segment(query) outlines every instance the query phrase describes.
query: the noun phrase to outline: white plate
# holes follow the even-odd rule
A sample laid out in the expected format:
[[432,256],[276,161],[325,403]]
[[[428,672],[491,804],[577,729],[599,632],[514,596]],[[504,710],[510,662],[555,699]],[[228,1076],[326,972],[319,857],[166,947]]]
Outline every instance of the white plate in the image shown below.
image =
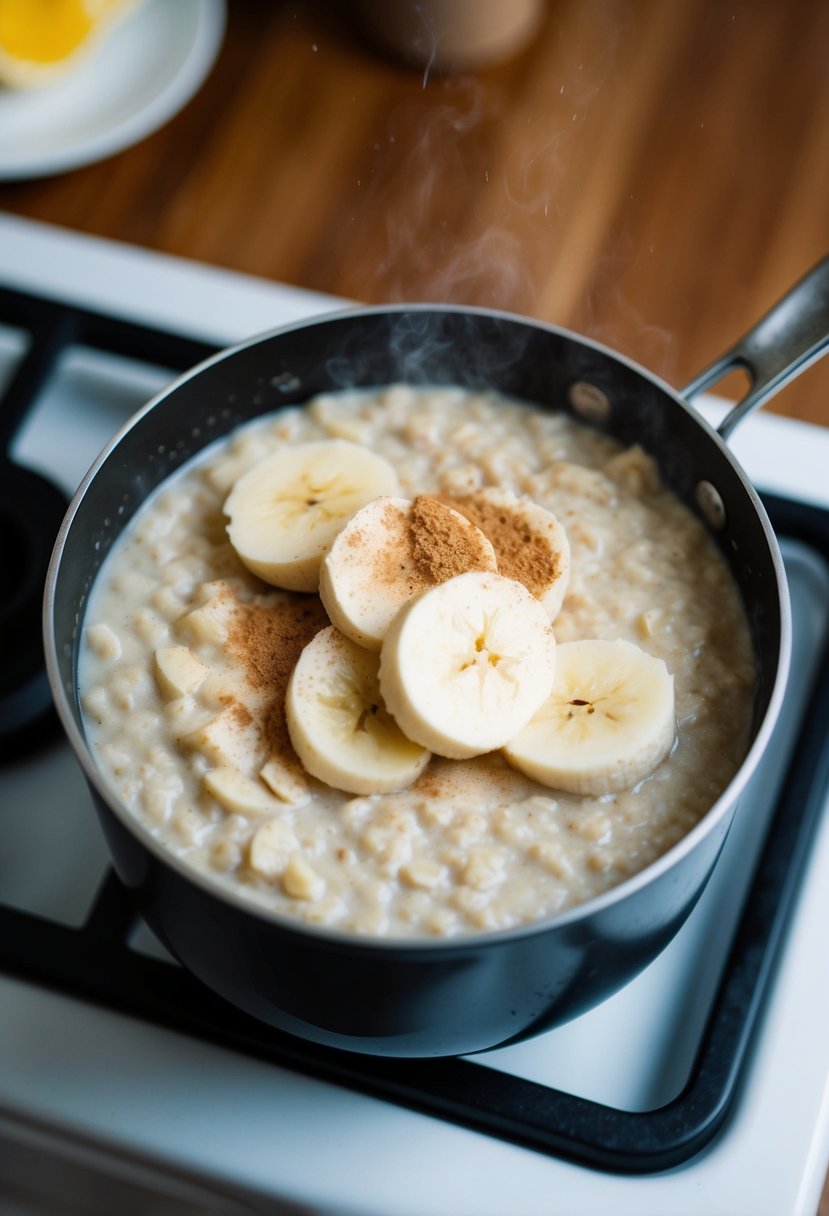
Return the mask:
[[0,179],[23,179],[58,173],[105,158],[149,135],[179,111],[199,88],[213,64],[221,43],[225,20],[225,0],[150,0],[113,27],[77,69],[45,88],[19,91],[0,87]]

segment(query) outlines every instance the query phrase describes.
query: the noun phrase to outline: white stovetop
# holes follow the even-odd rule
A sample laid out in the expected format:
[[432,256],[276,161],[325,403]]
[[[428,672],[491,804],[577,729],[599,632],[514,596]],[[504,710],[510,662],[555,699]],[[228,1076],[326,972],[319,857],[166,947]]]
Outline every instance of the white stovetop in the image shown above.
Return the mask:
[[[686,1165],[655,1176],[628,1178],[598,1173],[250,1059],[0,976],[0,1134],[12,1130],[33,1140],[52,1134],[77,1143],[78,1152],[122,1152],[255,1201],[258,1212],[301,1210],[380,1216],[589,1216],[743,1216],[814,1216],[829,1154],[829,981],[825,927],[829,920],[829,817],[823,816],[734,1115],[716,1142]],[[0,278],[19,286],[224,343],[341,305],[328,297],[0,216]],[[766,414],[740,428],[733,449],[759,487],[829,505],[829,432]],[[713,403],[704,412],[715,418],[721,410]]]

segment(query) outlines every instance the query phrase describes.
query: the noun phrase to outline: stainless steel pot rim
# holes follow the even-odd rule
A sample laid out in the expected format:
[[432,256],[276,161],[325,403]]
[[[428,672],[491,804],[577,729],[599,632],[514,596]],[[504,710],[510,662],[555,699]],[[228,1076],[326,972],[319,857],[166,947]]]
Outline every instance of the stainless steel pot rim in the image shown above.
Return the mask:
[[[282,931],[370,954],[462,954],[486,944],[497,946],[565,927],[606,911],[655,881],[695,847],[738,802],[764,754],[784,700],[791,653],[791,610],[783,561],[771,524],[755,489],[723,439],[667,382],[608,346],[555,325],[510,312],[482,307],[420,302],[411,304],[346,307],[264,331],[216,353],[174,379],[122,425],[97,457],[74,494],[57,536],[45,584],[43,607],[44,644],[47,672],[59,718],[87,780],[126,829],[161,863],[208,895]],[[420,312],[478,316],[546,331],[596,351],[649,381],[689,414],[728,460],[760,519],[772,556],[780,606],[780,646],[774,683],[766,712],[749,750],[730,783],[696,825],[670,849],[639,872],[597,896],[558,913],[506,929],[464,933],[445,938],[369,937],[306,923],[271,910],[223,885],[219,879],[192,867],[166,847],[115,797],[96,765],[82,731],[78,728],[60,676],[54,631],[52,625],[56,585],[62,554],[75,516],[98,471],[130,431],[181,387],[219,362],[280,335],[360,317],[395,316]]]

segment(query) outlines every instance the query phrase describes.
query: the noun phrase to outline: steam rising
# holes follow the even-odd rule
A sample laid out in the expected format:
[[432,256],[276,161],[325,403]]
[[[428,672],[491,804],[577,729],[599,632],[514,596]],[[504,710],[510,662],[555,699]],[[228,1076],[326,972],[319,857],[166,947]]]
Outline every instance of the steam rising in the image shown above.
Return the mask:
[[[551,214],[546,189],[538,191],[539,178],[556,158],[555,141],[540,149],[529,164],[515,164],[501,181],[490,175],[491,147],[499,140],[502,93],[470,76],[448,81],[434,76],[429,84],[429,102],[403,102],[389,115],[385,136],[374,145],[366,196],[382,196],[382,207],[366,209],[386,214],[386,255],[378,264],[349,266],[349,277],[365,283],[362,297],[391,302],[422,300],[487,306],[529,312],[538,289],[537,265],[527,244],[527,219]],[[358,230],[352,238],[355,251],[361,247]]]
[[327,361],[326,370],[333,387],[346,388],[398,380],[417,385],[460,384],[472,388],[487,388],[501,383],[510,369],[520,362],[529,338],[527,330],[505,318],[479,318],[473,313],[457,311],[448,314],[425,310],[414,310],[386,314],[383,319],[385,331],[377,340],[367,341],[365,331],[356,328],[337,356]]
[[[605,6],[587,1],[567,28],[569,43],[547,40],[544,65],[527,57],[525,75],[441,76],[427,70],[415,89],[403,88],[381,131],[376,131],[348,213],[324,252],[327,281],[344,284],[353,298],[378,303],[427,302],[482,306],[546,319],[618,348],[622,333],[636,334],[637,355],[654,371],[669,378],[673,343],[667,331],[638,316],[626,289],[627,270],[652,253],[632,239],[627,195],[619,196],[613,158],[631,118],[625,104],[608,112],[607,89],[620,90],[620,44],[643,37],[626,6],[612,6],[612,20]],[[400,340],[402,369],[417,377],[408,336]],[[508,129],[501,120],[508,88],[513,121]],[[379,215],[386,218],[382,242],[372,229]],[[508,143],[519,122],[524,124],[514,146]],[[584,140],[582,134],[599,120],[603,124]]]

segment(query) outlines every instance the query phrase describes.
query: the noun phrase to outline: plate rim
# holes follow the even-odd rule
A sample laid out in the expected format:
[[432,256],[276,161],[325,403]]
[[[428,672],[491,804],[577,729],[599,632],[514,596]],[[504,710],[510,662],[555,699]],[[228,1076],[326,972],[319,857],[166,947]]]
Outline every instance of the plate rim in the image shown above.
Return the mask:
[[179,112],[197,92],[213,68],[223,41],[226,25],[226,0],[195,0],[192,38],[186,52],[175,72],[151,99],[102,132],[76,143],[65,142],[50,152],[28,160],[19,158],[5,162],[0,148],[0,181],[25,181],[59,174],[99,162],[136,144],[156,131]]

